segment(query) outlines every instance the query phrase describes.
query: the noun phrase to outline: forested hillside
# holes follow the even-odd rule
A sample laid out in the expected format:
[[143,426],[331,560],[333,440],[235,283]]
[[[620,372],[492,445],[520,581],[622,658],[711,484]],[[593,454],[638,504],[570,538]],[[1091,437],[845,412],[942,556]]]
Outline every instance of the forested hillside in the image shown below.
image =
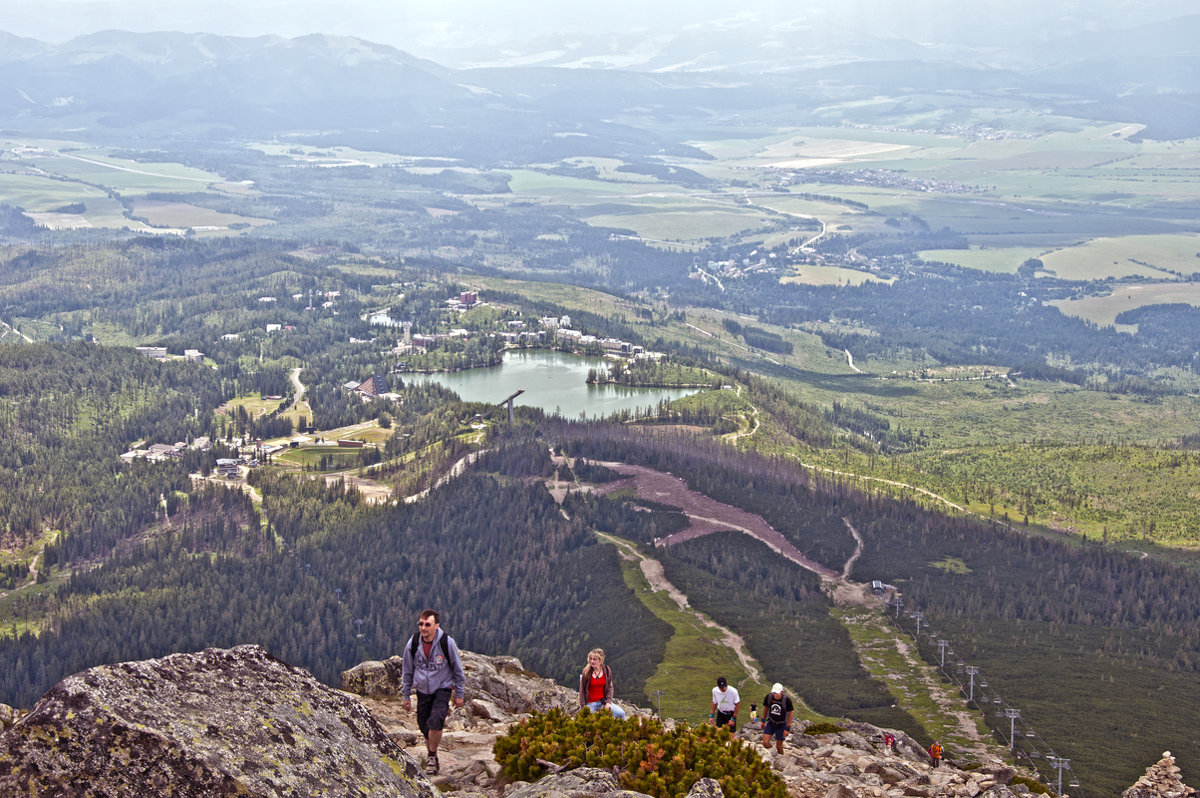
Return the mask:
[[[268,478],[260,484],[269,525],[260,528],[258,513],[245,497],[222,490],[202,492],[167,526],[155,526],[152,538],[94,570],[80,570],[38,607],[50,620],[50,630],[0,639],[0,662],[6,675],[0,701],[26,707],[63,676],[93,664],[157,656],[174,652],[257,641],[285,660],[307,668],[327,682],[336,684],[339,671],[360,661],[399,654],[421,610],[431,605],[444,612],[444,626],[464,647],[481,652],[509,653],[569,684],[592,646],[604,646],[622,679],[623,694],[645,703],[639,687],[662,654],[664,628],[622,585],[615,551],[599,544],[582,523],[565,520],[543,488],[497,475],[475,474],[453,481],[420,504],[379,507],[363,503],[356,492],[308,479]],[[530,466],[518,453],[508,459]]]
[[[1138,769],[1125,764],[1152,756],[1155,747],[1189,751],[1191,718],[1200,712],[1200,626],[1193,610],[1200,598],[1193,574],[1183,568],[1072,539],[1035,538],[997,525],[944,516],[909,502],[861,492],[811,476],[792,459],[746,456],[687,437],[647,436],[594,424],[559,428],[565,451],[590,458],[648,465],[682,477],[692,489],[762,516],[809,556],[830,567],[839,568],[853,545],[842,518],[855,526],[866,546],[851,575],[858,581],[878,580],[899,586],[909,610],[921,609],[967,663],[983,667],[994,687],[1023,713],[1102,795],[1121,788]],[[807,573],[780,574],[779,558],[742,541],[701,539],[667,551],[668,572],[687,586],[696,604],[743,632],[756,656],[806,685],[805,700],[850,715],[873,716],[879,701],[869,683],[857,683],[854,666],[839,665],[837,631],[822,632],[822,600],[806,596]],[[797,618],[810,618],[780,646],[768,630],[786,626]],[[938,647],[925,637],[922,649],[929,662],[938,662]],[[1007,723],[989,715],[986,720],[1007,735]],[[1138,731],[1117,744],[1114,737],[1131,726]],[[806,659],[815,650],[824,651],[815,664]],[[1180,754],[1183,767],[1194,766],[1188,754]],[[1118,745],[1130,758],[1112,756]]]

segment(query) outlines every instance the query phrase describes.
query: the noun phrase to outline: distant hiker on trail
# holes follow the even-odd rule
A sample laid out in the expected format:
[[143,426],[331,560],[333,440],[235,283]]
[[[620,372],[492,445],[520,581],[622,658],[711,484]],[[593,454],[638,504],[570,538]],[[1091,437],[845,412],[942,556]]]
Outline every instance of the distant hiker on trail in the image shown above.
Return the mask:
[[602,708],[611,712],[614,717],[623,720],[626,716],[625,711],[613,701],[614,685],[611,668],[605,664],[605,654],[603,649],[595,648],[588,653],[588,662],[580,676],[579,700],[580,708],[586,707],[596,713]]
[[895,746],[895,738],[893,734],[889,732],[885,732],[883,736],[883,743],[885,750],[889,753],[893,753]]
[[731,731],[736,731],[738,709],[740,705],[740,697],[736,688],[728,687],[726,678],[722,676],[717,678],[716,685],[712,691],[712,704],[710,714],[710,719],[717,728],[728,726]]
[[455,706],[462,707],[464,702],[465,678],[459,651],[453,639],[440,629],[440,613],[427,609],[419,613],[418,632],[411,637],[403,650],[401,687],[402,707],[406,712],[411,710],[410,694],[415,686],[417,694],[417,722],[421,733],[425,736],[427,749],[426,774],[435,776],[440,771],[437,753],[447,715],[452,692]]
[[943,749],[939,742],[936,741],[929,747],[928,752],[932,761],[932,768],[938,768],[942,757]]
[[752,702],[750,709],[750,723],[752,727],[757,723],[759,718],[758,715],[757,704]]
[[794,708],[790,697],[783,693],[783,686],[779,683],[774,683],[771,692],[763,700],[763,715],[764,721],[762,739],[762,746],[770,749],[770,742],[773,737],[776,742],[776,752],[783,754],[783,742],[790,731]]

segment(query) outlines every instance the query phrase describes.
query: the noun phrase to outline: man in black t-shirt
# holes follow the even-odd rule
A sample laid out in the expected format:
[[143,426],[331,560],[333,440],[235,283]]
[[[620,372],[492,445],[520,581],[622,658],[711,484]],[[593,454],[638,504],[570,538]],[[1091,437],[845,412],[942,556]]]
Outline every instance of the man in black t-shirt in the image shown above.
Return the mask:
[[762,742],[763,748],[770,748],[770,741],[773,737],[776,742],[776,749],[778,753],[783,754],[783,741],[790,732],[794,709],[791,699],[783,693],[783,686],[779,683],[775,683],[772,688],[772,692],[765,697],[763,703],[763,716],[764,720]]

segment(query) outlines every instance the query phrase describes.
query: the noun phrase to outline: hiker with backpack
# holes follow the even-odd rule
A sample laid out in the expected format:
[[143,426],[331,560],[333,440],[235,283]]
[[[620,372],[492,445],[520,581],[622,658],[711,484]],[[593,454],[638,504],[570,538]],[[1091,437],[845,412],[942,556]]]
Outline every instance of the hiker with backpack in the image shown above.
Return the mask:
[[776,750],[781,755],[784,751],[784,741],[789,734],[793,718],[794,706],[791,698],[784,693],[782,684],[776,682],[763,700],[763,713],[764,723],[762,731],[762,746],[769,749],[774,738]]
[[440,613],[428,608],[419,614],[418,633],[411,637],[403,652],[401,686],[402,707],[406,712],[411,710],[410,693],[415,688],[417,695],[417,721],[419,729],[426,739],[427,755],[425,771],[429,776],[439,773],[438,751],[452,695],[455,707],[463,707],[465,690],[465,675],[456,643],[440,627]]
[[938,768],[943,757],[943,748],[940,743],[941,742],[936,741],[928,748],[928,753],[931,759],[931,764],[933,768]]

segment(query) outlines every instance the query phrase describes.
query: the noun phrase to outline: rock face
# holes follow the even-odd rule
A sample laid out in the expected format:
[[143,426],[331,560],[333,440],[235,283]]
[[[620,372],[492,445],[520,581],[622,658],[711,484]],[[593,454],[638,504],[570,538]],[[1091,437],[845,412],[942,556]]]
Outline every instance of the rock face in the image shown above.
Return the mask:
[[434,798],[439,794],[419,771],[417,764],[401,750],[357,700],[324,686],[307,672],[287,665],[254,645],[93,668],[65,679],[49,691],[30,712],[0,736],[0,795],[56,796],[284,796],[359,795]]
[[1197,795],[1196,791],[1184,784],[1181,773],[1171,752],[1163,752],[1161,760],[1149,767],[1144,775],[1131,787],[1122,794],[1122,798],[1184,798]]

